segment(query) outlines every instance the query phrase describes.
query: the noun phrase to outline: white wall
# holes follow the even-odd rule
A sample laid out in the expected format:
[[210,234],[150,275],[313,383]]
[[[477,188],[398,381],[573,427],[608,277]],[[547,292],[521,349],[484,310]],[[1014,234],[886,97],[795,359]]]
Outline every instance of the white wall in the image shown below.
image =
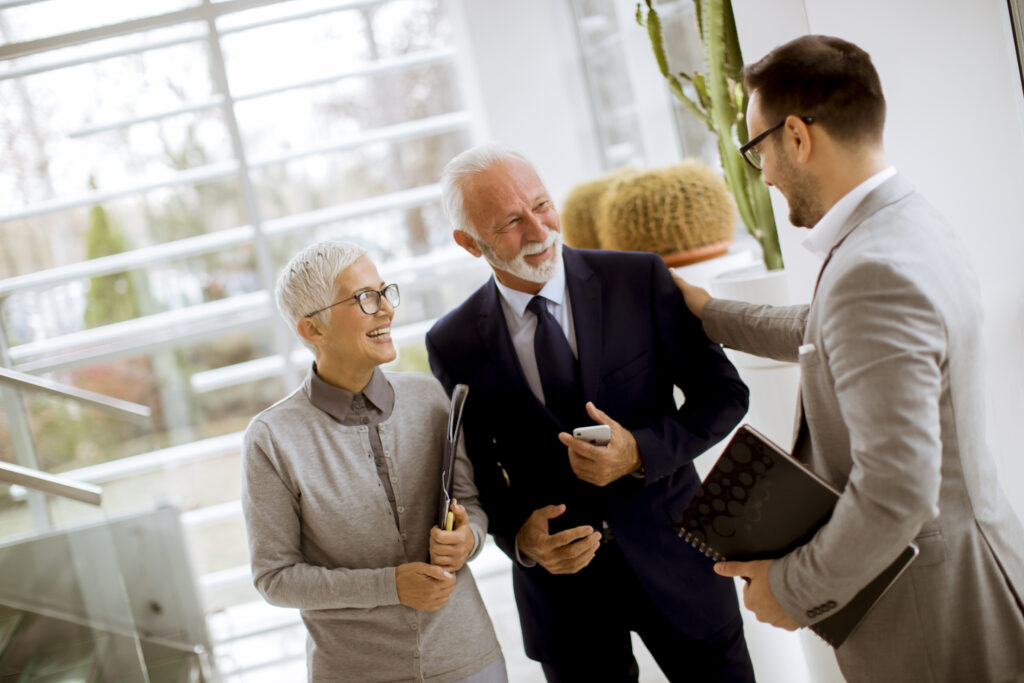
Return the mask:
[[469,105],[481,124],[475,132],[476,142],[499,141],[518,149],[533,162],[556,202],[560,201],[574,185],[600,174],[600,168],[593,123],[590,117],[571,15],[567,3],[547,0],[462,0],[448,2],[456,25],[456,38],[462,51],[473,56],[471,62],[463,66],[463,89],[469,99]]
[[[980,277],[986,320],[982,333],[988,353],[989,442],[1000,469],[1003,486],[1020,516],[1024,517],[1024,461],[1017,431],[1024,406],[1024,295],[1024,221],[1021,210],[1024,187],[1024,102],[1006,3],[992,0],[965,3],[960,0],[862,0],[853,4],[829,0],[733,0],[745,61],[755,61],[771,48],[804,33],[832,34],[851,41],[869,51],[879,72],[888,103],[886,146],[890,160],[955,225],[968,247],[968,255]],[[788,225],[785,203],[775,196],[776,213],[782,232],[784,257],[796,289],[796,300],[808,301],[819,264],[800,247],[801,231]]]
[[[534,162],[557,204],[576,185],[602,173],[598,139],[587,99],[584,70],[578,50],[573,17],[567,0],[449,0],[450,13],[456,23],[456,39],[461,50],[474,58],[461,66],[463,91],[476,121],[475,141],[497,140],[519,149]],[[645,30],[635,24],[635,4],[624,2],[614,6],[623,37],[622,56],[631,81],[622,87],[631,88],[635,99],[642,152],[649,166],[662,166],[680,161],[680,150],[671,108],[671,97],[658,70]]]

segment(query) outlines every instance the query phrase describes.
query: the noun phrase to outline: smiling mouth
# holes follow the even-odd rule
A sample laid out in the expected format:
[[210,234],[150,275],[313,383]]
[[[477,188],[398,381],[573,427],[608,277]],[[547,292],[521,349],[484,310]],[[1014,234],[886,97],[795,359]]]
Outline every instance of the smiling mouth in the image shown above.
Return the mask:
[[554,249],[554,245],[550,245],[542,251],[532,254],[524,255],[524,259],[533,261],[540,260],[545,260],[552,251]]
[[391,329],[389,325],[388,327],[379,328],[368,333],[366,336],[376,341],[383,341],[390,340],[390,333]]

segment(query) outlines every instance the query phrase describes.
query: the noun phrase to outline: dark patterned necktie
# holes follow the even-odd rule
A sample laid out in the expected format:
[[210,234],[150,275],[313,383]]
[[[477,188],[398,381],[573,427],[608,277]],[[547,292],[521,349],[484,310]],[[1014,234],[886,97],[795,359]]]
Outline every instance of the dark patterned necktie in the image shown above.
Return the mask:
[[566,336],[558,322],[548,310],[544,298],[535,295],[526,308],[537,317],[537,326],[534,338],[534,349],[546,406],[566,428],[570,428],[583,410],[580,385],[578,365],[573,355]]

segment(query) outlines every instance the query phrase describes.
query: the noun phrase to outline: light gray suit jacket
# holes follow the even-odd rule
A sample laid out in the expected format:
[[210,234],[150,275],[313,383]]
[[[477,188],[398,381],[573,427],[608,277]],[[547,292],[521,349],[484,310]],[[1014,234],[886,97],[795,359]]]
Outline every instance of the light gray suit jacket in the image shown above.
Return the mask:
[[767,307],[714,299],[703,310],[704,328],[712,339],[745,352],[800,363],[802,407],[809,438],[797,438],[796,455],[843,492],[829,522],[808,543],[772,564],[770,579],[772,590],[786,612],[803,627],[825,618],[846,603],[914,539],[922,551],[914,564],[836,653],[848,682],[926,681],[971,682],[1006,681],[1024,673],[1024,530],[998,485],[996,468],[985,443],[984,372],[981,311],[976,279],[946,221],[898,174],[871,192],[856,208],[826,260],[811,305]]

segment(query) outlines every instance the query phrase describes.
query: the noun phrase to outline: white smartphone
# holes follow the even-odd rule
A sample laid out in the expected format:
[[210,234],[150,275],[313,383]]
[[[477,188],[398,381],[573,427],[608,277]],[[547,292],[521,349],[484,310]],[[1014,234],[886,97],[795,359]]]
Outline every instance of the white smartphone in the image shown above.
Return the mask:
[[606,425],[596,425],[594,426],[580,427],[573,430],[573,437],[598,446],[603,446],[609,443],[611,436],[610,426]]

